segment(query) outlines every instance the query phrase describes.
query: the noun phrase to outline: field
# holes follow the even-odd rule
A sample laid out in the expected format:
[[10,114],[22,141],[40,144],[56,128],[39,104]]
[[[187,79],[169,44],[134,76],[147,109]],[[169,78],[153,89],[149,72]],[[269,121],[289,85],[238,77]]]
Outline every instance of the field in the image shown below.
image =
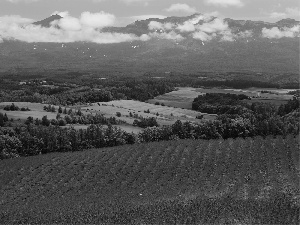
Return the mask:
[[26,108],[27,107],[32,111],[7,111],[3,110],[4,106],[13,104],[11,103],[13,102],[0,102],[0,113],[6,113],[9,119],[13,118],[15,120],[21,119],[19,120],[24,121],[30,116],[34,118],[34,119],[37,118],[41,119],[44,115],[47,115],[47,118],[50,119],[55,119],[56,117],[56,113],[47,112],[43,110],[44,104],[37,103],[23,102],[14,102],[14,104],[20,108],[24,107]]
[[[155,117],[160,125],[168,125],[172,124],[178,120],[186,121],[187,120],[193,121],[197,121],[196,116],[202,113],[186,109],[164,106],[158,105],[142,102],[131,100],[119,100],[117,101],[104,102],[94,103],[91,105],[86,107],[82,107],[82,111],[96,112],[100,112],[106,115],[115,116],[116,112],[120,112],[122,116],[119,118],[131,124],[132,124],[135,118],[129,118],[129,113],[136,114],[145,118],[150,117]],[[215,116],[206,114],[204,112],[204,119],[210,119],[215,118]],[[148,109],[151,113],[145,113]],[[157,117],[157,113],[159,114]]]
[[[290,91],[293,91],[293,89],[281,89],[259,88],[237,89],[210,88],[196,88],[184,87],[180,87],[176,89],[178,90],[159,96],[147,102],[152,103],[159,102],[171,107],[176,107],[188,109],[191,109],[194,98],[198,97],[198,95],[202,95],[208,93],[221,93],[240,94],[244,94],[252,98],[251,100],[247,100],[248,103],[257,102],[267,102],[272,103],[278,105],[284,104],[290,99],[294,96],[286,94]],[[262,90],[268,93],[261,93]]]
[[[123,125],[117,125],[126,131],[131,132],[137,133],[141,131],[141,128],[132,126],[133,123],[136,118],[129,116],[129,113],[136,114],[145,118],[151,117],[155,117],[160,125],[169,125],[174,124],[177,120],[186,121],[188,120],[193,121],[197,121],[196,116],[202,113],[186,109],[158,105],[147,103],[131,100],[121,100],[117,101],[105,102],[94,103],[89,105],[75,106],[68,106],[67,109],[71,108],[76,110],[80,108],[84,114],[92,114],[99,113],[104,114],[105,117],[116,117],[116,113],[120,111],[121,116],[116,118],[127,122]],[[0,102],[0,113],[6,113],[9,119],[12,118],[15,120],[20,120],[24,122],[29,116],[33,117],[34,119],[38,118],[40,119],[46,114],[48,119],[55,119],[57,114],[57,113],[46,112],[43,108],[47,104],[24,102],[14,102],[14,104],[20,107],[28,107],[32,111],[3,111],[4,106],[13,104],[11,102]],[[204,114],[204,119],[213,119],[216,117],[214,115]],[[83,129],[87,127],[83,125],[72,125],[77,129]],[[144,112],[149,109],[151,113],[146,113]],[[56,110],[58,109],[58,106],[55,106]]]
[[20,158],[1,161],[0,168],[0,222],[6,224],[78,223],[139,224],[299,224],[300,197],[299,184],[299,137],[295,138],[290,136],[285,139],[279,136],[275,139],[268,137],[264,139],[258,137],[254,139],[200,140],[185,140],[132,145],[70,153],[57,153],[25,158]]
[[[83,113],[88,114],[94,114],[97,112],[102,114],[106,117],[115,117],[117,112],[121,113],[120,119],[128,123],[120,127],[129,132],[138,133],[141,129],[131,126],[136,118],[128,116],[129,114],[141,116],[145,118],[150,117],[155,117],[159,125],[169,125],[174,124],[176,120],[199,122],[196,116],[203,114],[203,120],[214,120],[217,115],[202,113],[191,110],[193,101],[198,95],[202,95],[206,93],[221,93],[244,94],[252,98],[251,100],[243,100],[249,103],[260,102],[266,102],[274,104],[278,106],[285,103],[294,96],[286,94],[291,89],[275,89],[259,88],[237,89],[205,88],[198,88],[180,87],[175,91],[159,96],[146,102],[142,102],[131,100],[119,100],[108,102],[101,102],[88,105],[78,106],[70,106],[67,108],[81,108]],[[56,113],[47,112],[43,110],[44,104],[24,102],[16,102],[15,104],[20,107],[27,107],[31,109],[31,111],[4,111],[3,106],[12,104],[9,102],[0,102],[0,113],[6,113],[8,117],[17,120],[25,121],[29,116],[40,119],[45,115],[47,115],[48,119],[56,119]],[[84,128],[86,126],[74,125],[76,129]],[[165,104],[165,106],[159,105],[155,105],[157,102]],[[151,113],[145,113],[148,109]],[[57,105],[55,109],[59,109]]]

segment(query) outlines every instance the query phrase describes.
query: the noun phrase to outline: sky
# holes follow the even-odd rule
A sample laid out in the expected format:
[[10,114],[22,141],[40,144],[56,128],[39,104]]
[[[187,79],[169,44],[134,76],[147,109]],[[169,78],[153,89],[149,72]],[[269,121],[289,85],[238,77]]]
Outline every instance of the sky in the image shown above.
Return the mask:
[[[147,41],[154,38],[163,39],[168,39],[181,42],[187,36],[206,42],[216,39],[223,41],[236,41],[237,39],[253,37],[252,30],[238,33],[232,31],[228,25],[223,19],[228,18],[246,20],[260,20],[268,22],[275,22],[285,18],[289,18],[300,20],[300,8],[298,0],[57,0],[56,0],[0,0],[0,44],[7,40],[16,40],[34,43],[35,42],[51,42],[64,43],[84,41],[99,43],[111,43],[130,42],[136,40],[143,41]],[[113,26],[125,26],[137,20],[141,20],[149,18],[162,18],[170,16],[188,16],[197,13],[202,13],[197,15],[192,19],[181,24],[161,23],[153,21],[149,24],[148,29],[143,35],[137,36],[133,34],[123,33],[107,32],[102,28]],[[284,27],[280,29],[276,27],[271,29],[265,28],[262,29],[262,37],[279,39],[285,37],[291,38],[300,37],[300,24],[293,27]],[[46,18],[57,13],[64,18],[52,22],[50,27],[35,26],[32,23]],[[216,16],[217,19],[211,20],[212,16]],[[198,24],[199,21],[203,21],[203,24]]]
[[213,13],[222,18],[261,20],[269,22],[274,22],[284,18],[291,18],[300,20],[300,2],[297,0],[0,0],[0,17],[16,16],[22,18],[26,18],[34,20],[41,20],[56,12],[67,12],[74,17],[79,17],[84,12],[88,12],[95,13],[103,11],[115,16],[114,26],[124,26],[136,20],[151,17],[180,16],[190,15],[196,12],[205,13]]

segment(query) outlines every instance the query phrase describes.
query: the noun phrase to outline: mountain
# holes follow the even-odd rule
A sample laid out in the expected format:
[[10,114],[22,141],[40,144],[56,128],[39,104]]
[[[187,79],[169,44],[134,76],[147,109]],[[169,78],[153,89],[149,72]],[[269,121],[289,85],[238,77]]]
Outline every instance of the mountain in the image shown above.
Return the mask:
[[49,17],[43,20],[35,22],[33,24],[38,26],[39,25],[43,27],[50,27],[52,22],[56,21],[54,20],[59,20],[63,18],[64,17],[60,17],[62,16],[55,14],[57,15],[52,15]]
[[[259,21],[226,19],[222,20],[213,16],[198,13],[187,17],[169,17],[164,19],[154,18],[136,21],[124,27],[107,27],[96,31],[92,35],[100,34],[99,38],[85,41],[65,39],[61,40],[60,36],[50,42],[34,42],[30,40],[26,42],[21,42],[14,39],[5,39],[2,43],[0,38],[0,72],[16,74],[50,71],[90,71],[104,75],[119,74],[143,74],[150,71],[160,72],[171,71],[189,74],[204,71],[250,71],[254,73],[280,74],[281,78],[286,74],[294,74],[292,80],[297,80],[299,75],[299,39],[294,31],[298,28],[300,22],[292,19],[284,19],[274,23]],[[46,28],[50,28],[52,22],[63,18],[57,14],[33,24]],[[107,39],[107,44],[100,44],[96,41],[102,38]],[[44,36],[49,35],[44,28],[39,35]],[[62,35],[66,31],[59,33],[60,28],[56,26],[58,34]],[[115,38],[117,43],[110,43],[110,40]],[[74,31],[67,37],[72,39]],[[49,34],[53,37],[53,30]],[[146,40],[140,39],[144,35]]]

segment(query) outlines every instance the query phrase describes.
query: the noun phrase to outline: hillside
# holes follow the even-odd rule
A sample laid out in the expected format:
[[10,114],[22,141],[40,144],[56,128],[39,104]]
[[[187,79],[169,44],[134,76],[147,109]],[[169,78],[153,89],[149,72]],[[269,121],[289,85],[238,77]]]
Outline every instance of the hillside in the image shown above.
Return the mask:
[[96,223],[140,224],[142,223],[167,224],[173,223],[178,224],[297,224],[300,209],[299,194],[299,139],[290,136],[285,139],[281,137],[274,138],[237,139],[201,141],[185,140],[133,145],[104,149],[98,149],[80,152],[52,154],[1,161],[0,168],[0,222],[5,223]]

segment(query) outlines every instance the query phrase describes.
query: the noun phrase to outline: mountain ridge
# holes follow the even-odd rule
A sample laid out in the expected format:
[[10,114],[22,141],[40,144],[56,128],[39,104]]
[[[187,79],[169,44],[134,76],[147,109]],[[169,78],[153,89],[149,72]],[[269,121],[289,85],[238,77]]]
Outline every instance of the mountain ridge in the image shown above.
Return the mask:
[[[102,28],[101,31],[106,32],[131,33],[137,35],[141,35],[149,32],[149,24],[152,22],[156,22],[164,24],[166,23],[177,24],[175,25],[181,24],[181,25],[188,21],[199,18],[198,22],[194,25],[201,25],[205,22],[211,22],[218,18],[214,16],[207,16],[201,13],[196,13],[189,16],[182,17],[176,16],[172,16],[161,19],[162,18],[150,18],[142,20],[137,20],[134,22],[123,27],[119,27],[111,26]],[[282,19],[276,22],[271,23],[271,22],[260,21],[244,20],[237,20],[229,18],[224,18],[223,21],[228,24],[229,28],[235,30],[239,29],[241,31],[254,30],[255,33],[260,32],[264,28],[270,29],[276,27],[280,29],[287,27],[291,27],[295,26],[300,25],[300,21],[294,19],[288,18]],[[62,16],[56,14],[42,20],[34,22],[33,25],[39,25],[43,27],[51,27],[51,25],[54,21],[59,20],[63,18]],[[200,19],[202,17],[206,17],[206,20]]]
[[[291,35],[293,26],[298,26],[300,22],[292,19],[286,19],[280,20],[275,23],[269,23],[261,21],[237,20],[227,18],[222,21],[216,17],[210,16],[200,19],[205,14],[194,14],[186,17],[174,17],[139,20],[124,27],[106,27],[101,30],[95,29],[92,35],[101,35],[95,40],[74,40],[64,39],[60,36],[50,41],[46,40],[41,42],[33,40],[23,41],[11,39],[0,41],[0,72],[25,70],[59,70],[64,69],[74,71],[102,71],[107,74],[117,73],[140,74],[151,71],[157,71],[161,72],[170,71],[182,73],[196,73],[200,71],[236,71],[247,70],[257,72],[295,73],[299,75],[299,38]],[[41,21],[35,21],[34,25],[47,27],[53,25],[57,33],[63,35],[65,31],[59,31],[58,24],[52,22],[62,17],[58,15],[53,15]],[[184,23],[201,30],[187,30],[182,29]],[[270,36],[270,32],[278,36],[272,37],[263,37],[263,31]],[[97,43],[100,38],[108,39],[108,43]],[[116,43],[109,41],[115,37],[119,38]],[[41,37],[48,29],[41,29]],[[146,36],[146,40],[141,40],[142,35]],[[149,29],[150,22],[153,29]],[[53,30],[49,29],[52,36]],[[71,31],[70,35],[75,33]]]

